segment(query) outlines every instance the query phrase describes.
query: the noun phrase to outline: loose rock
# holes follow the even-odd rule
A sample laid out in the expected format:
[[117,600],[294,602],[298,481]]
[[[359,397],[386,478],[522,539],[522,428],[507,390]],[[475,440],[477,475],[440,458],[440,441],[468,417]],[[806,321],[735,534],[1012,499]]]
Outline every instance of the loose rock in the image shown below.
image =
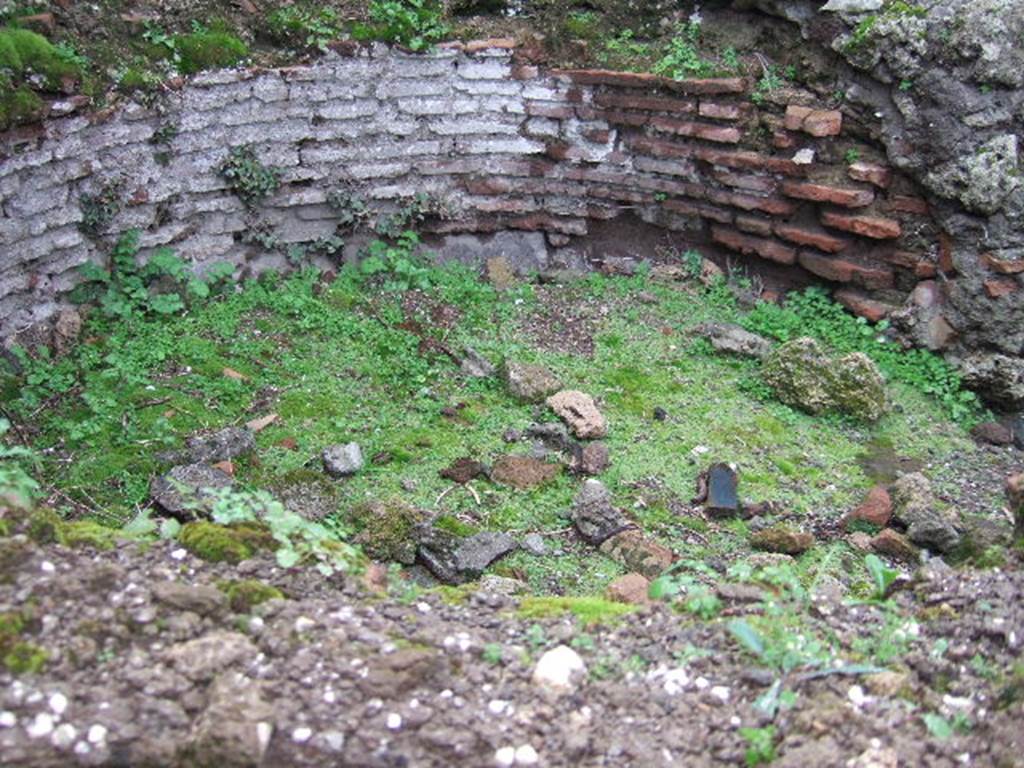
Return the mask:
[[346,444],[332,445],[322,451],[322,458],[325,470],[330,475],[336,477],[350,476],[360,471],[365,466],[360,446],[354,442]]
[[876,552],[915,565],[920,559],[920,554],[907,537],[891,528],[886,528],[870,540],[870,546]]
[[1013,440],[1013,435],[1009,429],[1003,425],[997,422],[990,421],[981,423],[972,428],[970,433],[978,442],[985,443],[997,446],[1006,446],[1012,444]]
[[214,614],[225,609],[228,603],[226,595],[221,591],[213,587],[201,585],[192,585],[175,581],[168,581],[153,585],[152,589],[154,597],[160,602],[181,610],[191,611],[200,615]]
[[150,496],[153,502],[166,513],[183,520],[190,520],[202,516],[208,516],[216,502],[218,492],[232,486],[232,479],[221,470],[199,463],[174,467],[166,474],[153,480],[150,487]]
[[487,378],[496,374],[497,367],[471,347],[465,347],[464,356],[461,362],[460,369],[464,375],[475,378]]
[[650,582],[646,577],[638,573],[630,573],[616,579],[610,583],[606,589],[606,596],[613,601],[639,605],[645,605],[651,602],[648,593]]
[[938,509],[929,481],[921,473],[908,473],[899,478],[892,487],[893,519],[906,528],[907,536],[915,545],[943,554],[955,548],[960,542],[960,535],[954,526],[950,515],[945,514]]
[[772,345],[769,340],[757,334],[749,332],[738,325],[727,323],[707,323],[695,329],[708,340],[716,351],[759,359],[765,358],[771,351]]
[[814,544],[814,536],[808,532],[798,531],[783,525],[778,525],[755,533],[751,536],[750,543],[753,548],[770,552],[775,552],[795,556],[801,554],[811,548]]
[[533,488],[552,480],[561,470],[560,465],[545,462],[531,456],[509,455],[503,455],[496,460],[491,470],[490,477],[495,482],[511,486],[521,490]]
[[828,358],[815,340],[805,337],[788,342],[773,350],[765,360],[761,375],[782,402],[816,415],[832,411],[844,412],[867,421],[876,421],[887,411],[887,402],[883,379],[875,363],[862,353],[854,353],[838,358]]
[[599,441],[576,447],[571,458],[570,467],[575,471],[581,474],[592,476],[600,474],[606,470],[610,464],[610,458],[608,448],[605,443]]
[[639,529],[631,528],[609,538],[600,545],[600,551],[634,571],[650,579],[654,579],[671,566],[674,560],[674,555],[668,548],[647,537]]
[[545,398],[561,389],[562,385],[560,381],[550,370],[543,366],[525,364],[514,362],[506,362],[503,371],[505,384],[510,394],[515,398],[523,402],[542,402]]
[[586,666],[578,653],[568,646],[561,645],[544,653],[538,661],[532,676],[533,683],[544,690],[557,694],[564,694],[571,693],[586,674]]
[[546,402],[569,427],[578,438],[585,439],[601,438],[607,436],[607,424],[605,418],[600,412],[591,396],[576,390],[564,390],[547,398]]
[[211,463],[229,460],[248,453],[255,449],[255,435],[250,429],[241,427],[228,427],[210,435],[192,437],[187,440],[187,447],[191,463]]
[[876,486],[871,489],[862,503],[848,515],[845,521],[845,527],[849,530],[854,522],[859,521],[883,528],[888,524],[893,512],[893,504],[888,490],[883,486]]
[[628,528],[630,524],[621,512],[613,506],[610,492],[599,480],[587,479],[574,501],[571,518],[582,538],[589,543],[599,545],[612,536]]

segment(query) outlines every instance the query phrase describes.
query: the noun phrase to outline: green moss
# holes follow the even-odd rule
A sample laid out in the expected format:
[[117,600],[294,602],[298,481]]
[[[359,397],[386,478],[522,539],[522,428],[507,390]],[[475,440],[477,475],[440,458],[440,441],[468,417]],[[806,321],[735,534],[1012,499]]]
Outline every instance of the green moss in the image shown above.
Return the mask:
[[29,674],[37,674],[42,670],[48,659],[48,654],[46,650],[32,643],[23,641],[14,643],[12,647],[3,655],[3,666],[14,675]]
[[41,117],[44,107],[42,100],[26,86],[13,87],[8,79],[0,75],[0,130],[6,130],[15,126],[35,121]]
[[176,36],[175,47],[180,56],[179,67],[184,74],[193,74],[203,70],[233,66],[247,57],[249,53],[247,45],[237,37],[225,31],[198,31],[186,35]]
[[217,586],[228,598],[231,609],[238,613],[249,613],[253,607],[272,599],[284,599],[284,594],[275,587],[254,579],[245,580],[223,580],[218,582]]
[[452,534],[459,537],[468,537],[478,532],[478,528],[470,524],[466,523],[452,515],[440,515],[434,522],[434,527]]
[[225,562],[237,563],[250,557],[259,549],[271,549],[275,547],[274,541],[266,527],[258,524],[244,523],[225,526],[206,521],[198,521],[185,524],[179,533],[179,540],[185,548],[202,559],[213,562]]
[[74,548],[84,547],[100,550],[108,550],[115,547],[119,534],[117,530],[91,520],[82,520],[65,523],[61,528],[59,535],[59,541],[66,546]]
[[45,37],[29,30],[9,27],[0,29],[0,69],[9,71],[15,79],[20,80],[31,74],[37,74],[45,77],[45,83],[48,88],[57,88],[63,78],[80,76],[80,71],[77,66],[61,57],[57,50]]
[[525,619],[555,618],[571,612],[583,625],[590,625],[611,622],[634,610],[632,606],[607,600],[597,597],[528,597],[521,602],[518,611],[519,616]]
[[64,523],[58,514],[51,509],[43,507],[33,511],[28,519],[26,533],[34,541],[40,544],[54,543],[59,540],[61,531]]
[[383,561],[394,561],[410,564],[415,560],[415,541],[413,537],[413,528],[424,520],[424,515],[420,511],[394,501],[386,503],[371,503],[358,506],[353,512],[353,521],[360,531],[355,540],[369,557]]

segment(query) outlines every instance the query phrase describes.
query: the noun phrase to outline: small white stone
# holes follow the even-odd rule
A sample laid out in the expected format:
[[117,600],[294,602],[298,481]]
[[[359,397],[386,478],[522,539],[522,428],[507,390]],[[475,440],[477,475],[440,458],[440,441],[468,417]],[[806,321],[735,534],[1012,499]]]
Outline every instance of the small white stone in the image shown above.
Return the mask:
[[323,697],[323,702],[331,704],[335,703],[337,697],[335,691],[329,690],[324,692]]
[[538,752],[529,744],[518,747],[515,751],[515,765],[520,766],[527,766],[536,765],[539,760]]
[[732,716],[729,721],[731,726],[738,727],[742,724],[742,720],[737,716]]
[[859,685],[852,685],[848,691],[847,697],[853,705],[859,708],[870,702],[871,698],[865,694],[863,688]]
[[702,676],[700,676],[694,680],[695,687],[699,690],[703,690],[711,686],[708,680]]
[[544,653],[538,661],[533,673],[532,679],[534,684],[556,692],[570,692],[574,686],[574,680],[586,675],[586,666],[578,653],[568,646],[561,645]]
[[59,749],[68,749],[73,745],[78,735],[75,727],[69,723],[65,723],[56,728],[51,737],[51,743]]
[[273,724],[263,721],[261,721],[256,724],[257,739],[260,746],[260,751],[262,752],[266,750],[273,734]]
[[75,746],[73,752],[78,755],[86,755],[90,753],[92,748],[87,742],[83,741],[79,741]]
[[340,752],[344,745],[344,734],[336,731],[329,731],[322,734],[323,741],[329,749],[335,752]]
[[52,716],[47,713],[39,713],[27,727],[26,731],[31,738],[39,738],[47,736],[54,730],[54,721]]
[[417,610],[422,613],[430,613],[432,610],[431,606],[428,603],[420,601],[416,605]]
[[796,152],[793,158],[793,162],[798,165],[808,165],[814,162],[815,152],[813,149],[805,148]]
[[496,750],[494,757],[494,763],[502,768],[509,768],[515,764],[516,754],[515,748],[507,745]]
[[294,631],[301,634],[310,630],[316,626],[316,622],[308,617],[302,616],[297,618],[294,624]]
[[0,727],[7,728],[14,727],[17,723],[17,719],[14,713],[8,711],[0,712]]
[[724,703],[729,701],[730,696],[730,689],[725,686],[713,686],[710,690],[710,694]]
[[47,561],[43,561],[40,566],[41,570],[45,573],[53,573],[56,569],[55,565],[51,562]]
[[488,711],[495,715],[500,715],[504,713],[508,706],[509,702],[504,700],[495,699],[488,702]]
[[292,740],[297,743],[306,743],[312,736],[312,728],[301,726],[294,729],[292,733]]
[[179,561],[184,559],[187,555],[187,551],[183,547],[178,549],[174,550],[169,554],[171,558]]
[[68,704],[68,698],[63,694],[58,692],[51,695],[48,702],[50,710],[60,717],[66,711]]
[[106,727],[100,724],[93,724],[88,730],[86,736],[87,741],[92,744],[99,744],[105,741],[108,731]]
[[401,729],[403,721],[401,716],[397,713],[389,713],[386,719],[386,725],[389,730],[396,730]]

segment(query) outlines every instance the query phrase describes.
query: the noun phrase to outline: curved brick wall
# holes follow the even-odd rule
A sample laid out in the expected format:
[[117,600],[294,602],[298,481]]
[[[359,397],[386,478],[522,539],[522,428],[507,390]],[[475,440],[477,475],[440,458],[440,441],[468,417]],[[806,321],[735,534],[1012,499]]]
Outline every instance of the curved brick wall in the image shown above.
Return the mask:
[[[240,240],[256,217],[270,224],[283,243],[303,243],[335,232],[335,214],[325,202],[330,189],[354,183],[372,204],[385,207],[421,191],[445,198],[457,215],[426,222],[438,236],[516,230],[530,232],[554,264],[587,249],[577,247],[600,222],[626,215],[677,233],[680,242],[771,262],[846,285],[839,298],[875,318],[902,301],[919,280],[934,276],[942,264],[942,243],[927,206],[908,181],[885,166],[854,158],[884,157],[870,141],[871,126],[854,125],[839,112],[818,109],[806,92],[775,93],[762,107],[753,106],[748,83],[740,79],[669,81],[652,76],[592,71],[544,71],[518,61],[509,45],[494,41],[448,47],[429,56],[409,56],[378,46],[329,56],[310,66],[278,70],[217,72],[194,78],[153,109],[134,104],[106,113],[52,119],[31,133],[5,137],[0,176],[0,335],[8,335],[54,314],[83,260],[104,258],[116,233],[138,227],[144,246],[170,245],[198,266],[223,258],[254,267],[284,261]],[[217,171],[231,146],[253,144],[262,163],[282,168],[283,186],[254,213],[248,212]],[[79,231],[81,195],[92,194],[117,181],[124,206],[99,242]],[[179,131],[166,145],[153,140],[170,124]]]

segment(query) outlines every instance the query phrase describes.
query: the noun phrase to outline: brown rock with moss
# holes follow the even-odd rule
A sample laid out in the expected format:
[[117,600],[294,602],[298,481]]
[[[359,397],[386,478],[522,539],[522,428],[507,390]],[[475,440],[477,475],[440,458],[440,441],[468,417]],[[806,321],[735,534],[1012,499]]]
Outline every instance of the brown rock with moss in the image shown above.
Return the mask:
[[415,562],[416,557],[417,539],[415,533],[416,527],[426,520],[427,515],[421,511],[397,502],[372,502],[358,506],[353,512],[352,519],[360,530],[354,540],[370,558],[382,561],[392,561],[410,565]]
[[648,592],[650,584],[649,579],[638,573],[630,573],[616,579],[610,583],[606,589],[606,596],[611,600],[624,603],[640,605],[645,605],[651,602]]
[[920,558],[920,552],[910,541],[907,537],[893,529],[887,528],[871,539],[871,548],[876,552],[910,564],[916,564]]
[[503,455],[496,460],[491,471],[491,479],[495,482],[514,487],[520,490],[530,489],[541,485],[551,480],[559,474],[561,470],[560,465],[547,463],[528,456],[510,455]]
[[639,529],[628,529],[613,536],[600,545],[600,551],[634,571],[649,579],[655,578],[670,566],[674,560],[674,554],[666,547],[647,537]]
[[796,530],[784,525],[779,525],[757,532],[751,536],[750,544],[755,549],[795,556],[801,554],[814,546],[815,540],[811,533]]

